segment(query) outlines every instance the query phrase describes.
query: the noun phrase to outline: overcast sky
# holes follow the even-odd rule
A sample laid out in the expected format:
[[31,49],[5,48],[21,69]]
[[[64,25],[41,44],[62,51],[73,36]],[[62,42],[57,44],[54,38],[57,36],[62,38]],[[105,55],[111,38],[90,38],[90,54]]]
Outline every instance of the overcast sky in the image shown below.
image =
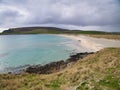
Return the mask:
[[120,0],[0,0],[0,29],[16,27],[31,26],[51,26],[65,28],[72,29],[91,30],[111,31],[119,31],[120,33]]

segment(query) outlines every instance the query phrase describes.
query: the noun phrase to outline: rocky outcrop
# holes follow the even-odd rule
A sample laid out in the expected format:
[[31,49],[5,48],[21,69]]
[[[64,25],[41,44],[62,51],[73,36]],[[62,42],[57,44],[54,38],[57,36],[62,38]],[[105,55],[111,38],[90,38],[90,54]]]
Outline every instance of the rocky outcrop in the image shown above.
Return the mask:
[[67,64],[63,61],[61,60],[62,61],[54,62],[50,63],[42,66],[40,65],[31,66],[26,69],[26,72],[31,73],[45,74],[47,74],[51,73],[56,72],[66,67]]
[[85,57],[90,54],[93,54],[93,52],[89,53],[85,52],[86,53],[78,53],[75,55],[71,55],[70,58],[69,58],[65,61],[63,60],[55,62],[52,62],[48,64],[42,66],[40,65],[36,65],[28,67],[25,71],[25,72],[30,73],[44,74],[48,74],[52,73],[57,72],[67,67],[69,63],[70,64],[74,64],[72,63],[75,62]]

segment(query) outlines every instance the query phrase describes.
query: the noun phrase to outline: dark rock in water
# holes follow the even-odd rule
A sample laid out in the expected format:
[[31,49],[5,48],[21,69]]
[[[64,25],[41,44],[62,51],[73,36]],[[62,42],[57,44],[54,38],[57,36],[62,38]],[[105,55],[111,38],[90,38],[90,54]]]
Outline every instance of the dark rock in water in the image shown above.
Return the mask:
[[26,72],[31,73],[45,74],[47,74],[51,73],[56,72],[66,67],[67,65],[62,59],[61,61],[55,62],[50,63],[43,66],[38,65],[34,66],[31,66],[26,69]]
[[69,57],[66,61],[67,63],[72,62],[76,62],[76,61],[85,57],[90,54],[93,54],[93,52],[87,53],[89,52],[84,52],[86,53],[78,53],[74,55],[71,55],[70,58]]
[[65,68],[70,64],[74,64],[72,63],[75,62],[81,59],[90,54],[93,54],[93,52],[90,53],[86,52],[84,53],[78,53],[75,55],[71,55],[70,58],[69,58],[65,61],[63,60],[55,62],[52,62],[48,64],[42,66],[40,65],[36,65],[28,67],[25,71],[25,72],[30,73],[44,74],[48,74],[52,73],[57,72]]

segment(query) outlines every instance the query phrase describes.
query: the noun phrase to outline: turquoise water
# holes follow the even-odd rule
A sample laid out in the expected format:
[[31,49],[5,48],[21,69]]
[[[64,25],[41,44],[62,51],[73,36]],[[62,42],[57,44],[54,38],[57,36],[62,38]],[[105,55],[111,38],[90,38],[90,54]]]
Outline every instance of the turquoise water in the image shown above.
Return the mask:
[[0,36],[0,72],[10,71],[8,70],[11,68],[27,65],[45,64],[51,62],[60,60],[64,60],[68,58],[73,50],[73,48],[67,44],[72,43],[74,43],[74,41],[70,39],[63,37],[55,35],[48,35],[44,34],[46,35],[6,35]]

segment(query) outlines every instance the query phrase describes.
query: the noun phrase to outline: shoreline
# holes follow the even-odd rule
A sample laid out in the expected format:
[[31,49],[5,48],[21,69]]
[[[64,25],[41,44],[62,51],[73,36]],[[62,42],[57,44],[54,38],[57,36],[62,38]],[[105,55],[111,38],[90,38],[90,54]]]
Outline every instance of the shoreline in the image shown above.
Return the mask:
[[107,39],[103,38],[96,38],[88,36],[82,35],[73,35],[61,34],[58,36],[60,36],[72,39],[78,41],[80,45],[84,47],[92,50],[92,52],[96,52],[102,49],[112,47],[120,47],[120,40]]
[[[77,46],[81,47],[79,46],[85,47],[87,51],[79,53],[73,54],[75,55],[70,55],[70,57],[66,60],[62,60],[54,62],[51,62],[47,64],[43,65],[38,64],[36,65],[30,65],[27,67],[23,69],[20,69],[20,71],[12,72],[13,71],[7,73],[11,73],[16,74],[16,72],[20,74],[20,73],[24,72],[31,73],[44,74],[48,74],[60,71],[61,70],[62,70],[68,66],[72,65],[77,61],[82,59],[87,56],[87,55],[92,54],[102,49],[110,47],[120,47],[120,40],[112,40],[101,38],[95,38],[83,35],[75,35],[59,34],[61,35],[56,35],[58,36],[69,38],[74,40],[78,42],[80,44]],[[57,34],[53,34],[55,35]]]
[[84,58],[89,55],[94,54],[94,52],[85,52],[81,53],[75,53],[77,54],[70,55],[68,59],[56,61],[50,62],[44,65],[40,64],[33,65],[29,65],[19,66],[14,68],[14,67],[8,69],[12,69],[11,70],[5,73],[0,73],[1,74],[17,74],[28,73],[43,74],[49,74],[58,72],[68,67],[71,67],[75,63],[80,60]]
[[82,59],[91,54],[94,54],[94,52],[86,52],[82,53],[78,53],[74,55],[72,55],[66,60],[62,60],[54,62],[51,62],[47,64],[43,65],[32,65],[27,68],[26,68],[24,72],[30,73],[43,74],[49,74],[58,72],[66,68],[66,67],[70,67],[70,66],[74,65],[75,61],[76,63],[77,61]]
[[69,58],[66,60],[65,61],[63,60],[55,62],[52,62],[42,66],[40,65],[31,66],[26,69],[25,72],[30,73],[44,74],[48,74],[57,72],[62,70],[69,66],[73,65],[73,64],[79,60],[80,60],[84,58],[88,55],[93,54],[96,52],[101,50],[102,49],[110,47],[120,47],[120,40],[112,40],[101,38],[102,39],[98,38],[95,38],[87,36],[81,35],[70,35],[69,35],[62,34],[57,36],[60,36],[68,38],[78,41],[80,45],[84,47],[89,49],[90,47],[91,51],[84,52],[75,54],[76,55],[71,55],[70,58]]

